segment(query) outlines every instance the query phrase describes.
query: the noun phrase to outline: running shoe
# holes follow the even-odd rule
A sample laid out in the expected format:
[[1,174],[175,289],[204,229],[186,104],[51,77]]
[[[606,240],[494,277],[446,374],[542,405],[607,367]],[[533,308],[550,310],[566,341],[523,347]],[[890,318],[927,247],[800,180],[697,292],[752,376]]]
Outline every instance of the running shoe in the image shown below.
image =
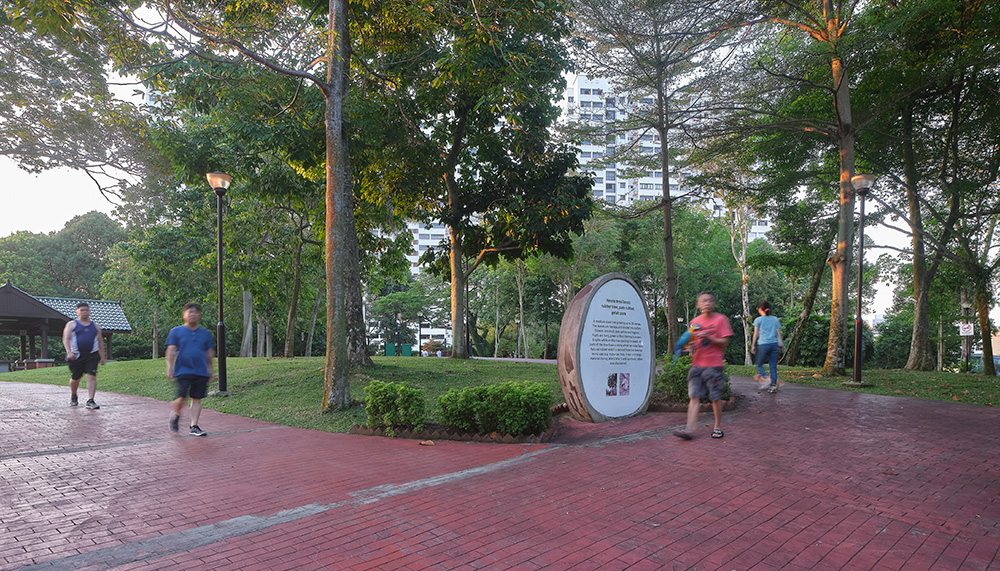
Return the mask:
[[86,408],[89,409],[100,409],[100,405],[97,404],[94,399],[88,399],[86,403]]
[[193,436],[205,436],[208,434],[197,425],[191,426],[189,434]]

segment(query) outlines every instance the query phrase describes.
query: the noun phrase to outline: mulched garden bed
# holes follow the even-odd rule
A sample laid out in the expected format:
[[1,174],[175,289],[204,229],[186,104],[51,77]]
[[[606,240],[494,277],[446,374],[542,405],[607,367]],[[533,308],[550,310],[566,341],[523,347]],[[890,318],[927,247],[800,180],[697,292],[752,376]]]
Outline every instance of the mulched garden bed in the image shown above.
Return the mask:
[[[550,424],[549,428],[541,434],[517,436],[495,432],[488,434],[467,433],[458,431],[444,425],[428,423],[420,430],[404,430],[394,431],[393,437],[402,438],[417,439],[423,441],[446,440],[476,442],[489,442],[510,444],[519,443],[541,443],[548,442],[555,433],[554,424]],[[687,412],[688,402],[670,402],[660,399],[654,393],[648,408],[648,412]],[[386,429],[372,428],[355,424],[348,432],[350,434],[387,437]],[[554,416],[569,412],[567,403],[562,403],[551,408]],[[736,405],[736,398],[734,394],[723,406],[723,411],[729,411],[734,409]],[[702,403],[701,412],[711,412],[711,403]]]

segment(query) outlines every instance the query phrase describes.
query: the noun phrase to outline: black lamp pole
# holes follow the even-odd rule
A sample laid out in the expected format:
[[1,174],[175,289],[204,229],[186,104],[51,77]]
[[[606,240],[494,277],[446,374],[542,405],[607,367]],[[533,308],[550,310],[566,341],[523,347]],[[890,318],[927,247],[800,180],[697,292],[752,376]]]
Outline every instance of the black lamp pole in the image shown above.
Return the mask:
[[217,256],[218,278],[218,309],[217,340],[218,375],[219,387],[218,393],[224,396],[228,395],[227,384],[226,349],[226,333],[223,314],[224,300],[223,259],[223,198],[231,181],[231,177],[223,173],[214,172],[207,174],[208,181],[217,197]]
[[865,213],[865,200],[875,179],[873,175],[862,175],[852,177],[852,184],[856,190],[856,195],[860,197],[859,245],[858,250],[857,306],[855,324],[855,339],[853,373],[853,384],[862,385],[862,292],[864,237]]

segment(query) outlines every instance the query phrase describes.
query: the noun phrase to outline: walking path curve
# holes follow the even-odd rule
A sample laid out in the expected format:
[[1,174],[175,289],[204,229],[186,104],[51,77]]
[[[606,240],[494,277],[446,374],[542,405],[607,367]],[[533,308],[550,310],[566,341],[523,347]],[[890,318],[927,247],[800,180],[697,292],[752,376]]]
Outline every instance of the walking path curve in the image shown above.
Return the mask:
[[703,427],[689,443],[669,434],[684,421],[682,413],[659,413],[589,425],[558,415],[554,440],[542,445],[506,445],[442,441],[422,447],[416,441],[326,433],[282,426],[205,410],[200,423],[210,436],[197,438],[167,431],[167,402],[100,392],[101,410],[68,407],[66,387],[0,381],[0,569],[203,569],[278,570],[515,569],[522,570],[787,569],[1000,569],[1000,409],[787,385],[774,395],[755,392],[752,380],[735,377],[734,391],[742,395],[737,409],[724,417],[725,438],[714,441]]

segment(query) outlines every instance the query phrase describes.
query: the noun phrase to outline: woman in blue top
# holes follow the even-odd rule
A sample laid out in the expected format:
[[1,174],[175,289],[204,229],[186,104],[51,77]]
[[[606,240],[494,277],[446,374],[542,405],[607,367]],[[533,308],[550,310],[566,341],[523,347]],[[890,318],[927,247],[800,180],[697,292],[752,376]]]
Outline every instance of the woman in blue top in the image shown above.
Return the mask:
[[754,332],[751,344],[751,353],[756,352],[756,360],[757,374],[754,379],[760,384],[761,390],[767,385],[764,379],[766,373],[763,367],[765,360],[769,364],[770,380],[769,392],[773,393],[777,391],[778,382],[777,373],[777,362],[780,350],[783,346],[780,321],[775,317],[771,315],[771,307],[768,301],[762,301],[758,307],[759,317],[753,321]]

